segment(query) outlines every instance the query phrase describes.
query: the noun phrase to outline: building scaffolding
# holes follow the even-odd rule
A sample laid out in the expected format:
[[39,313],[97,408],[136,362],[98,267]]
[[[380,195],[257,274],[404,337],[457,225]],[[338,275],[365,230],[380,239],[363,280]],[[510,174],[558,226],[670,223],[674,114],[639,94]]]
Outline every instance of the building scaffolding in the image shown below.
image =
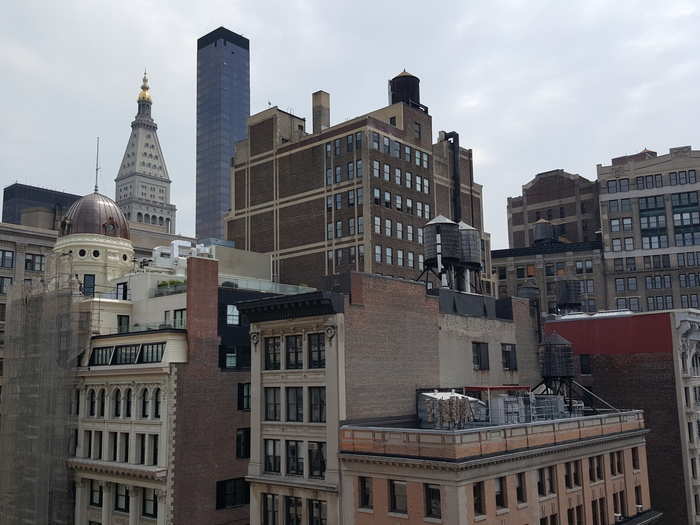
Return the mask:
[[5,375],[1,401],[0,438],[0,524],[73,524],[74,487],[71,474],[66,466],[66,459],[74,454],[77,443],[77,406],[82,401],[77,393],[76,365],[81,354],[90,344],[90,312],[79,312],[78,303],[83,298],[76,280],[70,278],[71,272],[60,274],[56,265],[54,278],[31,285],[18,284],[11,288],[8,299],[4,369]]

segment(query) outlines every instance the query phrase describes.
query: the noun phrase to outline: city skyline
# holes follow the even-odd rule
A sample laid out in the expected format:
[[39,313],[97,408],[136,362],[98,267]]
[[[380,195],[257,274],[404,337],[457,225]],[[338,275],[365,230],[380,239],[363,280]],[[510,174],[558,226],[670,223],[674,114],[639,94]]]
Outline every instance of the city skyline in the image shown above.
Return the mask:
[[[608,164],[611,157],[648,148],[658,151],[681,145],[693,145],[692,121],[676,108],[692,103],[692,89],[699,74],[693,67],[694,23],[699,11],[685,2],[638,8],[593,3],[577,9],[566,6],[505,3],[487,7],[440,7],[419,18],[414,8],[397,12],[390,7],[323,9],[320,4],[306,3],[280,10],[278,4],[213,6],[205,13],[189,12],[183,3],[145,11],[135,20],[129,4],[98,7],[75,1],[58,7],[33,5],[13,6],[5,20],[0,61],[8,72],[0,91],[4,114],[13,125],[3,128],[2,186],[17,181],[80,194],[89,193],[94,182],[94,136],[101,136],[101,188],[112,188],[123,149],[123,133],[133,116],[138,80],[147,65],[159,124],[159,133],[173,183],[172,201],[179,207],[179,233],[194,233],[196,38],[222,25],[251,39],[251,113],[259,112],[270,102],[307,119],[307,131],[311,132],[311,93],[321,88],[331,93],[332,125],[387,103],[377,86],[404,68],[422,79],[423,100],[435,117],[434,131],[456,129],[465,147],[474,148],[475,179],[484,185],[485,229],[492,233],[493,248],[507,247],[505,201],[538,172],[560,168],[594,180],[596,163]],[[38,153],[51,159],[51,166],[38,164],[32,157]],[[398,33],[382,22],[391,19],[406,30]],[[354,34],[367,35],[359,42]],[[391,42],[383,38],[391,30]]]

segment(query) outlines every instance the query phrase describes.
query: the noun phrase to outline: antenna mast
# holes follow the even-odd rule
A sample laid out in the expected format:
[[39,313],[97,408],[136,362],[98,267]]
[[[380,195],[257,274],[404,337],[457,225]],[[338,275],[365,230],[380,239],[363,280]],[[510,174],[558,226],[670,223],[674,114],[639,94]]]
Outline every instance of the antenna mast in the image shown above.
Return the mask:
[[99,145],[100,139],[98,135],[97,139],[96,150],[96,158],[95,177],[95,181],[94,192],[98,194],[98,174],[100,169],[99,164]]

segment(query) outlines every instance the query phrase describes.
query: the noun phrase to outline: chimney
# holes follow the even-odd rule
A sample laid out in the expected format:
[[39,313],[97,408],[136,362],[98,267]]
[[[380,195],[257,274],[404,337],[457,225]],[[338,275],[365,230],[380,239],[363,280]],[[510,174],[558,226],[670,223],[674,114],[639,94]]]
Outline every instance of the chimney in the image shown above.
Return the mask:
[[313,133],[316,134],[329,127],[330,127],[330,94],[324,91],[320,90],[312,94],[312,106],[313,128]]

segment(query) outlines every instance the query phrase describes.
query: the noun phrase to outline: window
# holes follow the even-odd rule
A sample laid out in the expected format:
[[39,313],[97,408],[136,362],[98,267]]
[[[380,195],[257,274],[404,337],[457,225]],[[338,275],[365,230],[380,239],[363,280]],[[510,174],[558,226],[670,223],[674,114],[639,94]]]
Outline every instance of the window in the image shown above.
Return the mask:
[[285,337],[285,351],[286,369],[301,369],[303,365],[302,343],[300,335],[291,335]]
[[390,208],[392,207],[391,194],[390,192],[386,191],[384,193],[384,205],[386,208]]
[[392,221],[389,219],[385,219],[384,223],[384,235],[388,237],[392,236]]
[[286,443],[286,470],[288,475],[297,475],[302,476],[304,472],[303,441],[289,440]]
[[186,329],[186,309],[179,309],[173,311],[173,327],[177,329]]
[[265,472],[276,473],[280,473],[280,440],[274,439],[264,439],[264,468]]
[[410,251],[408,252],[407,253],[407,266],[410,268],[414,268],[414,252]]
[[270,421],[280,421],[280,387],[264,387],[265,401],[265,420]]
[[82,289],[83,295],[88,296],[93,296],[95,291],[95,274],[83,274],[83,284]]
[[525,503],[527,500],[526,475],[527,474],[523,472],[521,472],[516,475],[516,498],[518,503]]
[[506,477],[500,477],[495,479],[495,495],[496,507],[500,509],[508,507],[507,498],[507,486]]
[[325,368],[325,335],[321,333],[322,334],[309,334],[308,338],[309,350],[309,362],[308,366],[313,369],[320,368]]
[[286,390],[287,412],[286,417],[288,421],[299,422],[303,422],[303,387],[287,387]]
[[90,505],[97,507],[102,507],[103,501],[103,488],[102,484],[98,481],[91,479],[90,482]]
[[618,181],[616,180],[608,180],[607,183],[607,187],[608,193],[617,193],[618,191]]
[[610,220],[610,232],[612,233],[616,233],[620,232],[620,219],[616,218]]
[[373,160],[372,167],[372,171],[373,175],[375,178],[379,178],[380,174],[380,164],[378,160]]
[[578,461],[565,462],[565,486],[570,489],[581,486],[580,463]]
[[250,428],[241,428],[236,430],[236,458],[250,458]]
[[556,489],[555,466],[550,467],[538,469],[538,494],[541,496],[545,496],[556,493]]
[[390,247],[386,247],[385,250],[385,264],[393,264],[393,249]]
[[383,164],[383,180],[387,182],[391,181],[390,180],[390,174],[391,168],[389,164]]
[[610,457],[611,475],[615,476],[623,474],[623,453],[624,452],[620,451],[610,453]]
[[373,499],[372,478],[364,477],[358,477],[359,497],[359,507],[365,509],[373,509]]
[[627,251],[633,251],[634,249],[634,238],[630,237],[626,237],[624,240],[624,250]]
[[401,169],[397,167],[396,169],[395,167],[395,182],[397,185],[401,185],[402,183],[402,178]]
[[480,342],[473,342],[472,345],[473,362],[473,366],[474,370],[489,370],[488,344]]
[[321,479],[325,477],[326,463],[326,442],[316,442],[310,441],[308,443],[309,465],[309,477]]
[[395,197],[395,207],[397,211],[402,211],[402,198],[400,195],[396,194]]
[[309,387],[310,417],[310,422],[319,423],[326,423],[326,396],[325,387]]
[[639,470],[640,468],[640,460],[639,447],[633,447],[632,450],[632,461],[633,469],[635,470]]
[[302,525],[302,497],[285,496],[285,525]]
[[375,262],[380,263],[382,262],[382,249],[381,245],[375,245]]
[[273,494],[262,494],[262,525],[278,525],[278,496]]
[[44,255],[35,254],[27,253],[25,256],[25,271],[43,272],[45,267],[45,259]]
[[363,160],[359,159],[356,162],[356,166],[355,173],[356,177],[361,179],[363,175],[363,170],[362,161]]
[[371,132],[371,139],[372,149],[379,150],[380,144],[379,138],[379,134],[375,132]]
[[389,489],[390,503],[389,508],[390,512],[405,514],[407,513],[407,498],[406,483],[402,481],[389,480]]
[[331,168],[327,168],[326,171],[325,181],[326,185],[332,185],[333,181],[333,173]]
[[425,516],[432,518],[441,518],[441,493],[439,485],[429,484],[424,484],[425,510]]
[[309,525],[327,525],[327,505],[325,501],[312,499],[308,500],[309,520]]
[[280,370],[280,337],[267,337],[265,340],[265,370]]
[[15,253],[13,251],[5,250],[0,250],[0,267],[7,268],[14,268],[14,257]]
[[615,288],[616,292],[620,292],[625,291],[625,279],[623,278],[616,278],[615,281]]
[[473,492],[474,510],[474,514],[477,516],[485,514],[484,481],[480,481],[473,484]]
[[400,249],[397,249],[397,266],[403,266],[404,264],[404,251]]
[[238,410],[247,411],[251,410],[251,383],[238,383],[237,388],[237,404]]
[[596,456],[594,457],[589,457],[589,478],[591,482],[595,482],[600,481],[604,479],[603,466],[603,456]]
[[613,240],[612,238],[612,250],[613,252],[617,252],[622,251],[622,240],[618,238],[614,238]]
[[249,504],[249,489],[248,482],[243,478],[236,478],[216,482],[216,509],[231,508]]
[[226,324],[230,326],[235,325],[235,326],[240,325],[240,315],[237,306],[233,305],[226,305]]
[[502,360],[503,370],[509,371],[513,371],[517,370],[516,348],[516,344],[502,344]]
[[115,483],[115,493],[114,510],[122,512],[129,512],[129,491],[128,486],[123,484]]

